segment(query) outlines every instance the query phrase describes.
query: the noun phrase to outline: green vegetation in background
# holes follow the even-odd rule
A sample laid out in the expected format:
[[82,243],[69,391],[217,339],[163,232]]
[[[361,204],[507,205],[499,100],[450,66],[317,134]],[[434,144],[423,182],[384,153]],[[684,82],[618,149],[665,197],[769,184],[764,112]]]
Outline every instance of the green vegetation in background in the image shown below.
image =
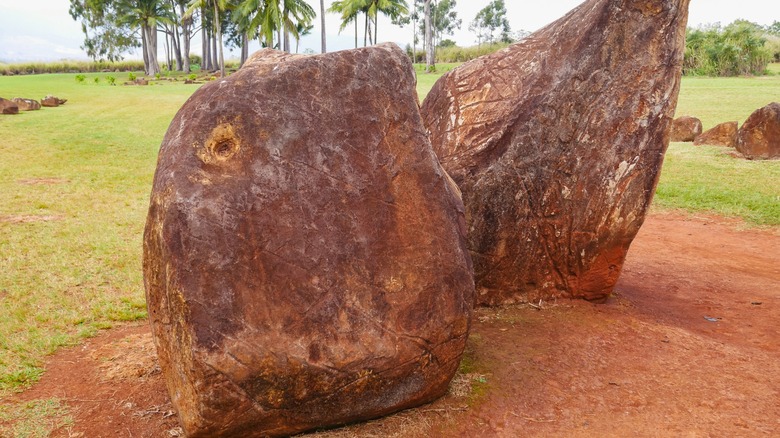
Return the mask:
[[767,45],[767,30],[763,27],[745,20],[737,20],[723,28],[716,24],[701,28],[687,30],[684,66],[684,74],[689,75],[720,76],[755,75],[761,75],[765,73],[767,65],[773,58],[773,53]]
[[50,93],[68,99],[67,105],[0,117],[3,135],[0,145],[0,248],[0,353],[0,391],[22,387],[38,378],[43,357],[61,346],[70,344],[118,321],[142,319],[145,313],[140,257],[141,239],[156,156],[163,135],[175,112],[197,87],[193,85],[139,86],[110,86],[103,73],[87,73],[85,83],[75,82],[73,74],[0,77],[0,96],[40,98]]
[[[160,81],[166,85],[132,86],[111,86],[107,73],[86,73],[81,84],[73,74],[0,77],[0,96],[40,98],[50,93],[69,100],[65,106],[0,117],[3,139],[0,143],[0,256],[0,372],[0,392],[23,388],[40,377],[42,359],[62,345],[69,345],[115,323],[145,318],[145,306],[141,269],[141,240],[158,148],[173,115],[198,86]],[[740,216],[755,224],[780,225],[779,201],[780,161],[758,162],[739,160],[723,155],[723,148],[673,144],[668,153],[655,202],[659,206]],[[780,75],[757,78],[684,78],[678,113],[702,117],[706,128],[724,121],[745,119],[750,113],[780,94]],[[437,74],[418,74],[418,91],[421,101],[443,72],[455,66],[439,64]],[[22,222],[8,220],[23,217],[46,220]],[[780,65],[769,66],[778,72]]]

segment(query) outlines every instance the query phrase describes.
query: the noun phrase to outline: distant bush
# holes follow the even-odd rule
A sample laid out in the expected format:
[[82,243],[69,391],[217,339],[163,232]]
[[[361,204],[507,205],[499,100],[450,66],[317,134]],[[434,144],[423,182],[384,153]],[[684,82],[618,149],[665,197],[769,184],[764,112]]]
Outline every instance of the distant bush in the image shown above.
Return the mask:
[[202,57],[198,55],[194,54],[190,54],[189,56],[190,64],[191,66],[196,65],[200,66],[202,63]]
[[758,25],[744,20],[738,20],[723,28],[718,24],[687,30],[683,71],[685,75],[722,76],[753,75],[761,75],[766,73],[767,66],[773,55],[766,45],[765,29]]
[[134,82],[137,77],[136,74],[133,72],[129,72],[128,75],[128,80],[132,82],[133,80]]
[[115,85],[116,79],[114,76],[108,75],[110,76],[106,76],[106,80],[109,84],[110,85]]
[[80,83],[84,83],[86,79],[86,76],[83,74],[79,74],[75,76],[75,80]]
[[0,74],[5,76],[12,75],[46,74],[53,73],[89,73],[105,71],[136,71],[144,69],[143,61],[130,61],[110,62],[100,61],[96,62],[86,61],[69,61],[48,62],[6,63],[0,63]]
[[463,48],[458,46],[439,47],[436,51],[436,62],[448,63],[465,62],[476,58],[482,56],[493,53],[509,46],[511,44],[505,43],[495,43],[493,44],[485,44]]

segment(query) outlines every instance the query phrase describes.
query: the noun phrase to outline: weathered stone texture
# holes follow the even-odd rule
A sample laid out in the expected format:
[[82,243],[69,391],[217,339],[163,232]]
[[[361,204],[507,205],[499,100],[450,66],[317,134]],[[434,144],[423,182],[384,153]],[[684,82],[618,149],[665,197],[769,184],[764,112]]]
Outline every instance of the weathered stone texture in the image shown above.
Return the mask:
[[18,114],[19,109],[18,105],[14,102],[10,100],[6,99],[0,97],[0,114]]
[[746,157],[752,159],[773,159],[780,158],[780,103],[774,102],[753,112],[743,124],[738,133],[737,145],[736,149]]
[[738,127],[738,122],[734,121],[719,124],[697,136],[694,141],[694,145],[708,145],[732,147],[736,146]]
[[22,98],[12,98],[12,101],[18,105],[20,111],[27,111],[40,110],[41,104],[37,101],[32,99]]
[[466,246],[464,208],[454,186],[435,158],[420,118],[412,67],[404,53],[395,44],[315,56],[299,56],[261,50],[237,73],[203,86],[187,101],[172,122],[161,147],[144,239],[144,274],[150,319],[166,384],[188,436],[278,436],[375,417],[433,400],[444,394],[457,367],[467,338],[474,298],[473,271]]
[[690,116],[682,116],[673,120],[670,137],[670,140],[674,142],[691,142],[695,141],[696,137],[702,133],[703,127],[701,122],[698,118]]
[[421,108],[435,150],[443,165],[463,191],[469,225],[469,246],[475,266],[478,302],[491,305],[563,295],[603,301],[612,291],[630,244],[641,225],[654,192],[666,147],[679,89],[688,0],[590,0],[528,38],[497,53],[469,62],[443,76],[434,86]]

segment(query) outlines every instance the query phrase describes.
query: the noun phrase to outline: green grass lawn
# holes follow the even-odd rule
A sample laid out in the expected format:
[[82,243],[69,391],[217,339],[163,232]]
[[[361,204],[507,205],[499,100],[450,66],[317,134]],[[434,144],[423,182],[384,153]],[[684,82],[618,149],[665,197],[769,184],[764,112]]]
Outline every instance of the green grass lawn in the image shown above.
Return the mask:
[[[62,107],[0,117],[0,329],[0,393],[22,388],[40,377],[43,357],[57,349],[119,322],[146,318],[141,268],[141,240],[157,151],[171,118],[197,86],[174,83],[145,86],[108,86],[106,76],[115,76],[118,84],[128,79],[126,73],[87,74],[84,83],[77,83],[74,74],[0,77],[0,96],[39,98],[51,93],[70,100]],[[732,159],[719,148],[673,144],[668,153],[656,200],[658,206],[739,216],[755,224],[780,225],[780,161],[756,162]],[[678,112],[701,117],[707,127],[722,121],[743,120],[755,109],[780,98],[780,75],[763,78],[710,79],[704,78],[685,78]],[[440,74],[454,65],[439,65],[437,74],[418,74],[418,91],[422,100]]]

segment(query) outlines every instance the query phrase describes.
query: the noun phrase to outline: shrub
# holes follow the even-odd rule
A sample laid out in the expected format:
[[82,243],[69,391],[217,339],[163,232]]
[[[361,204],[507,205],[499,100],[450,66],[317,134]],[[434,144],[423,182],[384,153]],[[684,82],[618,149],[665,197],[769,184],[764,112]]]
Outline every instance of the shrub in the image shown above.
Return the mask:
[[86,76],[83,74],[79,74],[75,76],[75,80],[80,83],[84,83],[86,79]]
[[114,76],[109,76],[111,75],[105,77],[107,83],[108,82],[109,85],[115,85],[116,79]]
[[129,71],[128,76],[129,81],[135,81],[135,80],[137,77],[135,73],[134,72],[130,72]]
[[96,77],[93,78],[93,80],[95,84],[99,84],[100,80],[100,78],[96,76]]
[[723,28],[718,24],[695,29],[687,29],[685,56],[683,68],[684,75],[724,76],[753,75],[760,75],[765,74],[767,66],[772,56],[770,50],[765,46],[767,40],[764,36],[764,29],[758,25],[744,20],[738,20]]

